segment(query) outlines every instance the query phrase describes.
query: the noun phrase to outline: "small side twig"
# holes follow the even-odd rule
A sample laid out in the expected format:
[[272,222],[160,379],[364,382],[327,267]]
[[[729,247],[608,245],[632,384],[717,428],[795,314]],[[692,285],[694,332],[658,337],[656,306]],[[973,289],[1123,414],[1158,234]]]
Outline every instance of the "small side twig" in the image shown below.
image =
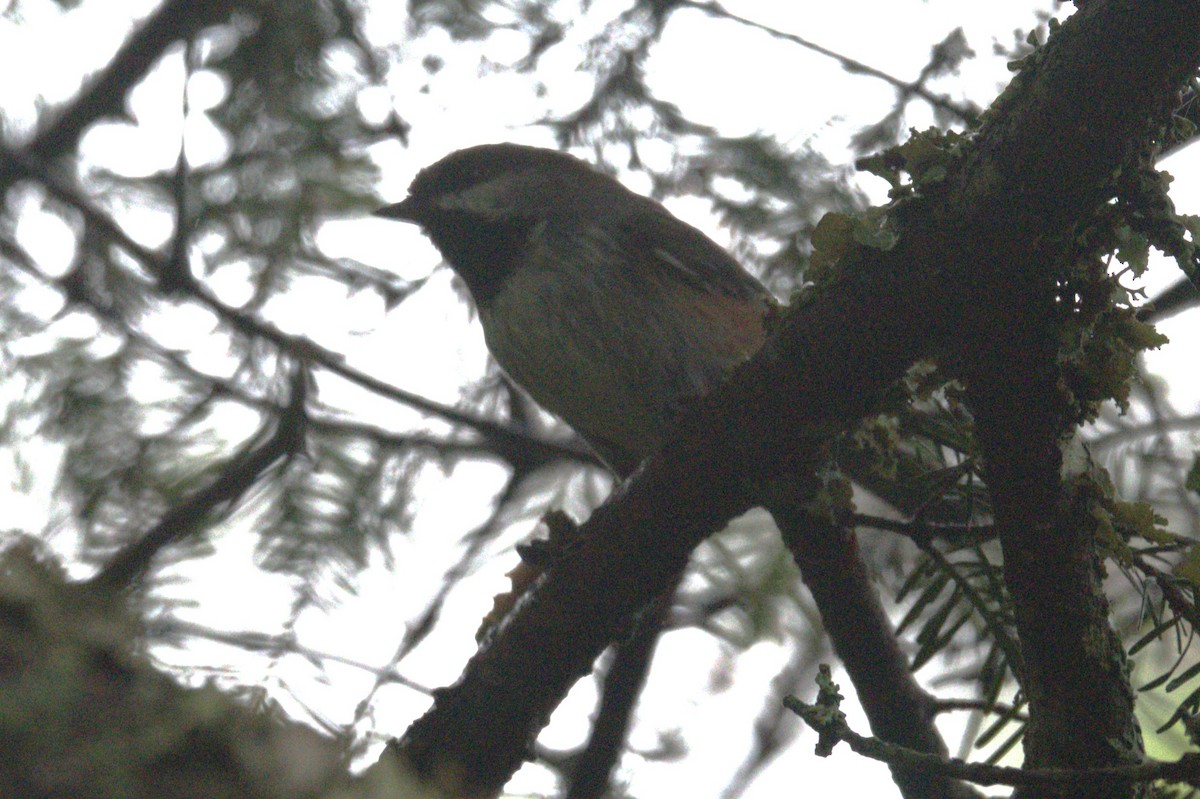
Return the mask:
[[785,697],[783,703],[818,733],[817,755],[828,757],[837,743],[845,741],[855,753],[887,764],[984,785],[1029,786],[1052,792],[1076,793],[1086,785],[1140,783],[1163,780],[1200,786],[1200,753],[1190,752],[1173,762],[1149,760],[1134,765],[1078,769],[1028,769],[996,766],[933,755],[858,734],[850,728],[839,706],[842,698],[831,678],[829,666],[822,664],[818,678],[819,693],[816,704],[808,704],[794,696]]
[[305,439],[306,415],[305,407],[308,378],[305,367],[299,367],[293,381],[291,402],[274,423],[274,432],[261,443],[249,446],[231,461],[212,484],[189,497],[166,513],[155,525],[136,541],[121,550],[89,581],[90,585],[113,591],[123,590],[137,582],[147,570],[153,557],[165,547],[186,537],[196,530],[199,522],[216,508],[233,504],[273,465],[302,451]]

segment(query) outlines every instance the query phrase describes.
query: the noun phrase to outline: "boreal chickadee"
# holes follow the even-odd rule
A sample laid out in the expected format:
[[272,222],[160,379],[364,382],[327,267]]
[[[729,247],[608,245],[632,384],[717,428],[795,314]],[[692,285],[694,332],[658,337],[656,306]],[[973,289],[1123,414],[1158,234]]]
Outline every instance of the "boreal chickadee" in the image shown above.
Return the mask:
[[658,447],[673,420],[691,399],[709,392],[762,346],[776,303],[767,290],[707,236],[671,215],[660,203],[639,195],[580,160],[558,151],[508,144],[475,146],[455,152],[418,173],[404,201],[380,209],[376,215],[418,223],[465,283],[476,303],[489,349],[501,367],[542,406],[561,417],[590,442],[616,472],[625,476]]

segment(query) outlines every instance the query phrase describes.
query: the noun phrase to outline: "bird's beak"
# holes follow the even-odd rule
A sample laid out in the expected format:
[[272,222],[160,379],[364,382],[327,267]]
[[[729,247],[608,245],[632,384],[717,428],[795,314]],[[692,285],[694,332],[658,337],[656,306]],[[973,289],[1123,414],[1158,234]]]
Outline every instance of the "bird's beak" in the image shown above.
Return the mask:
[[417,221],[417,210],[413,205],[411,196],[403,201],[382,207],[374,211],[372,215],[384,218],[416,222]]

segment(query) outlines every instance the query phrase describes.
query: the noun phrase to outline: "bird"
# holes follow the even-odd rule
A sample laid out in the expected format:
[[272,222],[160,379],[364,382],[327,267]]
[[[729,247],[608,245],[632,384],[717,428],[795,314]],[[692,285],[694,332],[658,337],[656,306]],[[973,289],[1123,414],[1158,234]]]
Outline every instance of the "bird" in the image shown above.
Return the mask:
[[376,210],[376,216],[417,223],[465,285],[478,313],[488,349],[503,371],[535,401],[571,426],[618,476],[627,476],[663,443],[676,419],[698,398],[709,393],[762,347],[780,307],[771,293],[722,248],[697,229],[673,216],[660,202],[634,192],[586,162],[562,151],[507,143],[478,145],[453,152],[417,173],[404,200]]

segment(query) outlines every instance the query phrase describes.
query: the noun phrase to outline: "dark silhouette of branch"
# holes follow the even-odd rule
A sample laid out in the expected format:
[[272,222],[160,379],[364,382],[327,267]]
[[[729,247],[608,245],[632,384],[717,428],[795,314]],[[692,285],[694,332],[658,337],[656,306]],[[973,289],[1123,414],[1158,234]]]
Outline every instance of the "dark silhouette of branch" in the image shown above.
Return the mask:
[[1187,277],[1178,280],[1154,298],[1143,305],[1139,310],[1138,318],[1147,322],[1154,323],[1191,309],[1200,304],[1200,288]]
[[[63,109],[50,113],[50,122],[42,126],[25,148],[27,155],[41,162],[50,162],[74,149],[87,126],[106,116],[123,116],[125,99],[130,89],[143,79],[168,46],[177,41],[191,37],[201,30],[223,20],[237,4],[228,0],[167,0],[150,15],[119,49],[97,77],[88,81],[82,91]],[[0,175],[8,171],[0,167]]]
[[[1177,88],[1192,76],[1200,59],[1200,7],[1188,3],[1136,4],[1113,2],[1084,5],[1033,58],[1005,114],[991,116],[978,135],[982,144],[1003,125],[1022,134],[991,139],[995,155],[1034,159],[1027,167],[1070,178],[1061,194],[1022,168],[1009,177],[1022,203],[1004,216],[1014,227],[1007,236],[983,223],[977,229],[987,253],[974,261],[975,275],[960,285],[962,299],[977,309],[963,316],[967,326],[960,333],[974,346],[963,370],[983,459],[1023,660],[1018,676],[1031,713],[1024,741],[1027,768],[1106,767],[1139,761],[1141,750],[1122,646],[1109,622],[1092,525],[1064,485],[1061,442],[1075,422],[1061,405],[1053,268],[1057,254],[1030,244],[1026,234],[1039,229],[1053,231],[1072,214],[1096,205],[1116,186],[1092,170],[1114,157],[1134,165],[1159,134],[1163,120],[1171,111]],[[1128,786],[1101,784],[1075,794],[1082,797],[1124,797]],[[1057,146],[1064,129],[1077,132],[1070,155],[1054,159],[1047,148]],[[1089,130],[1086,120],[1101,118],[1125,136],[1119,140]],[[968,169],[960,187],[970,190],[989,178]],[[1019,270],[1022,281],[996,279],[1005,270]],[[1067,85],[1089,87],[1081,103]],[[1105,158],[1098,146],[1111,147],[1114,154]],[[983,147],[973,157],[988,158]]]
[[250,444],[222,468],[217,478],[207,487],[197,492],[167,512],[157,524],[136,541],[119,551],[88,583],[109,591],[124,590],[140,579],[157,553],[167,546],[193,534],[215,509],[234,505],[257,481],[273,465],[302,451],[305,434],[305,404],[307,378],[300,369],[296,371],[289,407],[271,423],[275,429],[265,440]]
[[[148,352],[170,364],[179,373],[213,387],[216,392],[270,415],[282,413],[286,408],[277,401],[252,393],[236,383],[196,369],[180,352],[167,349],[132,325],[111,305],[104,304],[94,293],[82,289],[78,270],[56,278],[44,274],[29,262],[23,250],[9,239],[0,237],[0,252],[28,276],[48,286],[56,286],[66,294],[68,302],[87,307],[101,319],[109,323],[124,337],[136,342]],[[396,432],[370,423],[339,417],[314,407],[309,409],[307,425],[311,431],[340,435],[360,436],[387,447],[429,450],[442,457],[496,455],[496,449],[481,440],[461,440],[420,432],[414,433]],[[578,460],[582,464],[596,464],[596,457],[580,448]],[[537,461],[525,461],[528,469],[541,464]]]
[[1099,789],[1128,790],[1131,784],[1166,780],[1200,786],[1200,753],[1187,753],[1175,762],[1147,761],[1132,765],[1097,768],[1055,768],[1039,769],[1004,767],[963,761],[918,751],[854,732],[837,706],[835,683],[831,688],[822,687],[822,696],[815,705],[806,704],[793,696],[785,698],[785,704],[821,735],[817,753],[827,757],[838,742],[846,742],[854,753],[886,763],[894,769],[900,768],[946,779],[961,780],[981,785],[1001,785],[1036,788],[1044,795],[1079,795],[1083,792]]
[[953,543],[962,541],[981,542],[996,538],[993,525],[950,522],[933,522],[919,518],[911,520],[885,518],[868,514],[852,514],[850,521],[854,527],[862,527],[886,531],[898,534],[910,539],[919,547],[923,548],[935,540],[943,540]]
[[917,96],[934,107],[951,115],[964,123],[972,123],[979,114],[974,109],[957,104],[943,95],[934,94],[923,86],[929,67],[916,82],[906,82],[883,71],[797,35],[785,32],[732,13],[714,0],[707,2],[697,2],[693,0],[684,0],[677,4],[681,7],[690,7],[715,17],[725,18],[764,32],[774,37],[788,41],[832,59],[840,64],[845,71],[851,74],[860,74],[879,79],[896,89],[901,100],[910,96]]
[[646,678],[654,651],[671,608],[678,581],[640,615],[631,634],[613,647],[611,659],[601,681],[600,699],[587,744],[573,762],[565,795],[567,799],[599,799],[608,793],[611,775],[624,748],[634,708]]
[[[912,675],[907,656],[901,651],[892,625],[876,593],[853,532],[819,520],[800,505],[772,502],[770,509],[821,613],[823,625],[848,673],[874,733],[882,739],[917,750],[945,757],[948,751],[933,722],[936,713],[934,699],[921,688]],[[905,799],[977,796],[966,785],[899,766],[893,768],[893,777]]]
[[[379,668],[335,652],[316,649],[302,644],[293,632],[280,635],[274,635],[252,630],[229,631],[216,629],[206,625],[169,616],[157,616],[148,622],[146,632],[148,638],[159,640],[185,640],[189,638],[201,638],[241,649],[248,652],[294,653],[310,661],[344,665],[375,675],[380,684],[397,684],[416,692],[427,695],[432,694],[432,689],[400,674],[393,666]],[[334,735],[342,731],[338,728],[328,730],[329,734]]]
[[1029,720],[1028,715],[1017,710],[1015,706],[1009,704],[970,699],[939,699],[935,701],[934,710],[937,714],[956,711],[978,711],[1001,714],[1010,719],[1025,722]]

